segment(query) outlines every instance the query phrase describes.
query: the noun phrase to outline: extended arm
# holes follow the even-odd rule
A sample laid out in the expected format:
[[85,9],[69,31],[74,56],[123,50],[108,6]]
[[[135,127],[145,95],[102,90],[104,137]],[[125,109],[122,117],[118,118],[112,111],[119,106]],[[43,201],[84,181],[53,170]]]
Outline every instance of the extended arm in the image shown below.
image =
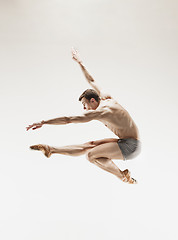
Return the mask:
[[88,122],[92,120],[98,120],[100,119],[107,114],[108,111],[106,109],[102,108],[101,109],[95,110],[90,110],[85,113],[81,115],[76,116],[62,117],[52,119],[45,121],[44,120],[38,123],[34,123],[26,128],[27,132],[31,127],[33,131],[34,130],[41,127],[45,124],[60,125],[62,125],[72,123],[83,123]]
[[93,89],[95,89],[99,96],[101,95],[101,91],[99,87],[100,86],[97,86],[96,82],[93,78],[88,72],[86,69],[86,68],[81,61],[80,63],[79,61],[80,68],[81,66],[82,71],[84,74],[88,83],[90,84]]
[[96,83],[96,82],[86,69],[86,68],[83,64],[78,54],[78,51],[74,49],[72,49],[72,55],[74,60],[79,63],[80,67],[81,67],[82,71],[84,74],[86,78],[86,79],[93,89],[95,89],[96,93],[97,92],[101,99],[106,99],[110,98],[111,100],[111,96],[109,94],[105,93],[102,92],[100,88]]

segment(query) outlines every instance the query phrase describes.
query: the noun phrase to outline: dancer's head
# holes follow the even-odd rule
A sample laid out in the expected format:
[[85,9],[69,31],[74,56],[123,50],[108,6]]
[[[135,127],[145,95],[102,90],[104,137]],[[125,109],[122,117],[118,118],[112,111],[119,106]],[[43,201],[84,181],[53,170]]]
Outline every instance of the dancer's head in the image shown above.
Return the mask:
[[85,110],[94,110],[98,107],[100,102],[100,98],[98,94],[95,90],[91,89],[88,89],[84,91],[79,98],[79,101],[81,101],[83,105]]

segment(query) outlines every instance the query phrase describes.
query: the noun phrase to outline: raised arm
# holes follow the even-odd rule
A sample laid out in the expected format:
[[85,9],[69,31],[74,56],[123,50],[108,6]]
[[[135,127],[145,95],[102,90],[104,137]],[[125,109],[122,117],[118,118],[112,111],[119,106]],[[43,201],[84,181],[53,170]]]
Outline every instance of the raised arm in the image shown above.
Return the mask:
[[97,92],[101,99],[111,99],[111,96],[109,94],[105,93],[102,92],[100,88],[96,83],[96,82],[86,69],[86,68],[83,64],[79,56],[78,51],[73,48],[72,51],[72,57],[80,66],[86,78],[86,79],[93,89]]
[[27,131],[32,128],[32,130],[34,130],[41,127],[45,124],[60,125],[62,125],[72,123],[83,123],[88,122],[92,120],[97,120],[102,119],[105,115],[109,113],[109,110],[105,108],[101,108],[99,109],[93,110],[89,110],[85,113],[81,115],[76,116],[72,116],[66,117],[67,116],[52,119],[44,121],[44,120],[38,123],[34,123],[26,128]]

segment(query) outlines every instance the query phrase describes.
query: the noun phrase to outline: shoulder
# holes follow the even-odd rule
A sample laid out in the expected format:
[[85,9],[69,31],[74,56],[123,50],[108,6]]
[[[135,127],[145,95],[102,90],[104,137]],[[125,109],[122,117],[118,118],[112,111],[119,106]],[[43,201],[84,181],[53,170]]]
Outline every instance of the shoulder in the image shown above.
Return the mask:
[[107,93],[100,93],[100,99],[103,100],[112,99],[111,95]]
[[106,99],[108,100],[103,100],[100,107],[107,113],[110,115],[113,114],[120,113],[126,110],[114,99]]
[[117,104],[119,103],[114,99],[113,98],[109,99],[101,100],[101,105],[100,103],[101,109],[103,107],[104,108],[108,108],[112,107]]

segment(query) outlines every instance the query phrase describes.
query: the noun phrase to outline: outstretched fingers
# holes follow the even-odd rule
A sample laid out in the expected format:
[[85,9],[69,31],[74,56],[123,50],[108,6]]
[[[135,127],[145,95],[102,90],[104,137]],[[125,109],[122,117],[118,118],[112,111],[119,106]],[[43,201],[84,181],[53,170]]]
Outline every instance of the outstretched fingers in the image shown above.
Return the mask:
[[30,125],[27,127],[26,128],[27,131],[33,127],[33,125]]
[[40,123],[34,123],[31,125],[30,125],[27,127],[26,128],[27,131],[32,128],[32,130],[38,129],[38,128],[42,127],[43,123],[42,122]]
[[81,62],[81,60],[78,53],[78,50],[73,47],[72,48],[71,50],[72,54],[72,59],[73,59],[79,63]]

